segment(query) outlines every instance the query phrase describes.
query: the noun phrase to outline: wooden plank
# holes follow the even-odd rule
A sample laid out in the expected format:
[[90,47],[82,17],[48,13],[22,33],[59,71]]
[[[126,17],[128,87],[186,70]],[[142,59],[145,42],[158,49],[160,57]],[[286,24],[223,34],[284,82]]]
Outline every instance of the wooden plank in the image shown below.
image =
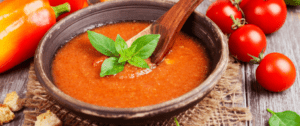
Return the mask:
[[271,116],[271,114],[266,111],[267,107],[276,112],[280,112],[288,110],[292,110],[299,114],[300,112],[299,105],[300,107],[300,85],[299,72],[300,64],[296,61],[300,61],[300,16],[300,7],[288,7],[288,13],[286,21],[282,28],[278,31],[274,33],[267,36],[267,42],[268,42],[266,50],[265,55],[272,52],[277,52],[282,53],[289,57],[293,62],[297,70],[297,77],[295,82],[293,86],[289,89],[283,92],[277,93],[270,92],[265,90],[256,82],[255,77],[255,71],[258,65],[245,64],[244,70],[245,72],[245,83],[247,102],[247,106],[249,106],[254,118],[254,121],[250,122],[250,126],[268,126],[268,121]]
[[[0,98],[0,103],[3,103],[7,93],[9,93],[13,91],[16,91],[20,97],[21,98],[25,98],[26,90],[26,85],[28,78],[28,72],[30,64],[33,60],[33,58],[30,59],[22,63],[10,70],[0,74],[0,93],[1,91]],[[21,110],[15,113],[15,118],[12,122],[2,125],[5,126],[20,126],[23,124],[24,116],[23,111],[24,109]]]
[[[245,78],[246,74],[244,73],[246,73],[245,68],[245,64],[247,63],[241,63],[241,69],[240,67],[241,70],[240,71],[242,75],[241,74],[242,80],[242,85],[243,99],[244,99],[243,103],[241,107],[248,107],[247,102],[248,100],[247,97],[248,99],[247,94],[246,92],[247,92],[245,83],[246,79],[245,81],[246,76]],[[247,121],[246,124],[246,126],[249,126],[249,123],[251,122]]]

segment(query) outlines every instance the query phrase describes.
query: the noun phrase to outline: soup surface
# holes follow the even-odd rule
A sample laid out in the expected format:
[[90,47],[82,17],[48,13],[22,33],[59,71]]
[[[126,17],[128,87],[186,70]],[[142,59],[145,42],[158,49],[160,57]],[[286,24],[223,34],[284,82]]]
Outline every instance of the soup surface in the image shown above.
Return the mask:
[[[150,69],[137,68],[129,64],[125,64],[125,70],[115,75],[100,77],[101,65],[102,63],[107,57],[99,52],[91,45],[86,32],[74,38],[58,51],[54,59],[52,66],[52,72],[55,83],[59,89],[72,97],[85,102],[96,105],[110,107],[123,108],[138,107],[152,105],[164,102],[180,96],[190,91],[199,85],[207,76],[209,68],[209,60],[204,48],[200,45],[192,38],[183,33],[179,33],[176,37],[176,41],[171,51],[158,66],[151,65],[149,59],[145,60],[150,64]],[[123,39],[127,40],[141,31],[149,25],[149,23],[135,22],[121,22],[123,23],[110,24],[94,29],[93,31],[100,33],[114,40],[119,33]]]

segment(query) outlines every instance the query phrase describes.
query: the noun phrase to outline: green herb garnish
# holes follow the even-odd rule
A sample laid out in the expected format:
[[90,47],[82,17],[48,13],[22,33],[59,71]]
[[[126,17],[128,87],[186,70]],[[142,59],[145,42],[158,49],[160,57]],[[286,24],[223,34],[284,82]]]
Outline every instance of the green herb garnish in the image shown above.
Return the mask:
[[137,67],[145,68],[149,68],[148,64],[146,63],[144,59],[146,59],[150,57],[154,51],[156,47],[159,40],[160,36],[159,34],[151,34],[142,36],[135,40],[129,48],[128,47],[126,42],[122,39],[120,35],[117,35],[116,42],[111,39],[101,34],[91,31],[87,31],[89,40],[95,49],[105,55],[111,57],[104,61],[101,67],[101,69],[100,76],[103,77],[107,75],[113,75],[118,73],[124,70],[124,66],[126,62]]
[[277,112],[278,113],[271,111],[273,110],[267,109],[267,111],[271,113],[273,115],[269,120],[269,125],[272,126],[300,126],[300,116],[295,112],[291,111]]
[[176,117],[174,117],[174,119],[176,126],[180,126],[180,125]]

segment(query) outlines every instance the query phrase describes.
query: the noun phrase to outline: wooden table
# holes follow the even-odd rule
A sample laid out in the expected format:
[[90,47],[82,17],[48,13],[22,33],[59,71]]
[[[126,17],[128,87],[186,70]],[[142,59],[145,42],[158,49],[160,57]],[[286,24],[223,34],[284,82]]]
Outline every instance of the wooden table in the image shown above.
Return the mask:
[[[247,122],[247,126],[268,126],[268,121],[271,116],[271,114],[266,111],[267,107],[276,112],[282,112],[280,111],[290,110],[294,111],[300,115],[300,77],[299,73],[300,71],[300,63],[297,61],[300,61],[300,6],[298,7],[288,7],[288,12],[286,21],[282,28],[278,31],[274,33],[267,36],[267,41],[268,43],[265,54],[273,52],[277,52],[282,53],[289,57],[294,63],[296,67],[297,71],[297,77],[295,82],[293,86],[289,89],[283,92],[279,93],[273,93],[265,90],[256,82],[255,77],[255,71],[258,65],[253,65],[245,63],[242,66],[243,76],[244,107],[249,107],[253,115],[253,121]],[[28,72],[30,63],[34,60],[32,58],[28,60],[8,71],[0,74],[0,102],[3,102],[6,94],[12,91],[16,91],[21,97],[25,97]],[[24,117],[22,111],[16,112],[16,118],[11,122],[7,124],[4,124],[4,126],[21,126],[23,122]],[[206,0],[195,10],[205,14],[208,7],[212,1]]]

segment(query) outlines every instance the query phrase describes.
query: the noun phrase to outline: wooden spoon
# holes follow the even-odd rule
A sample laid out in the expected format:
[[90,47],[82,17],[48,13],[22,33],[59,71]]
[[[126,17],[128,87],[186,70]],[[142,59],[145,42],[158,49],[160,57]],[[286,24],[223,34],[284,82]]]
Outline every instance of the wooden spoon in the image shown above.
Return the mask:
[[161,36],[157,46],[151,57],[151,62],[157,64],[161,62],[164,57],[169,51],[172,47],[175,41],[174,42],[174,37],[181,29],[185,22],[188,18],[190,15],[195,9],[203,0],[181,0],[177,3],[168,11],[152,24],[139,33],[138,34],[127,41],[128,46],[130,46],[133,42],[137,38],[147,34],[160,34]]

